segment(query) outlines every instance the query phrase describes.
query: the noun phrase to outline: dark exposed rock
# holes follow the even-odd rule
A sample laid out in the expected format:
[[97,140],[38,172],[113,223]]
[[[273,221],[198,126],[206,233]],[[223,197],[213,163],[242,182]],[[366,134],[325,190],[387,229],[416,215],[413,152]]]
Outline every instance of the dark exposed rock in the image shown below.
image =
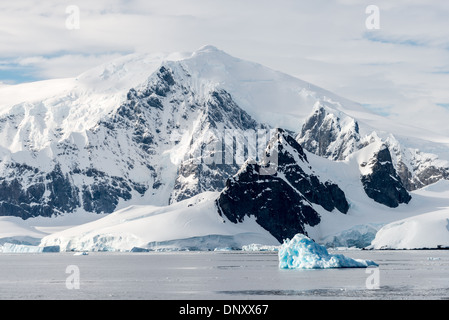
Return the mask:
[[440,180],[444,179],[449,180],[449,168],[445,167],[442,167],[430,166],[426,168],[417,173],[414,182],[415,182],[414,189],[411,190],[414,190],[435,183]]
[[258,224],[270,232],[277,240],[281,242],[285,239],[293,236],[298,233],[306,234],[305,225],[314,226],[320,222],[320,218],[318,214],[310,205],[306,203],[301,195],[289,186],[287,182],[280,178],[275,176],[267,176],[261,179],[259,174],[260,166],[257,164],[248,164],[239,174],[237,178],[228,180],[226,188],[222,193],[217,201],[220,213],[228,218],[231,222],[235,223],[242,222],[244,218],[254,216]]
[[[82,170],[77,168],[68,173],[63,173],[58,163],[51,172],[46,173],[30,166],[15,163],[10,165],[11,176],[0,178],[0,216],[15,216],[25,219],[40,216],[48,217],[71,212],[78,208],[83,207],[86,211],[100,213],[110,213],[114,211],[120,199],[127,200],[131,199],[132,189],[143,195],[147,188],[140,184],[128,182],[125,178],[111,176],[94,168]],[[94,183],[82,187],[81,192],[72,179],[76,176],[93,177]],[[20,171],[20,175],[14,174]]]
[[79,205],[78,192],[78,188],[75,187],[71,179],[69,174],[63,174],[58,164],[53,171],[46,175],[46,180],[50,182],[47,185],[47,189],[50,193],[47,204],[52,208],[57,208],[58,211],[63,212],[71,212]]
[[366,194],[372,199],[377,202],[392,208],[398,207],[402,203],[406,204],[410,202],[411,198],[410,194],[408,193],[403,184],[393,165],[391,155],[388,147],[384,145],[365,165],[371,167],[371,173],[366,175],[362,175],[361,180]]
[[401,161],[399,161],[396,167],[397,168],[396,170],[399,177],[405,189],[409,191],[412,191],[416,189],[416,185],[413,181],[413,176],[411,171],[410,171],[405,163]]
[[[332,211],[336,207],[341,213],[346,213],[349,209],[349,205],[342,190],[336,185],[327,181],[325,183],[321,183],[316,175],[312,174],[306,174],[303,168],[309,166],[307,158],[302,148],[297,141],[287,134],[283,130],[279,130],[278,136],[286,140],[286,143],[278,143],[277,147],[278,153],[278,172],[282,172],[291,185],[308,199],[309,201],[320,205],[328,211]],[[300,160],[300,164],[294,157],[295,153]],[[289,151],[287,147],[293,148]],[[303,165],[301,167],[301,161]]]
[[91,168],[80,172],[85,175],[94,178],[94,182],[88,185],[84,185],[82,189],[82,204],[84,209],[89,212],[102,213],[112,213],[115,209],[120,199],[127,200],[131,200],[131,191],[137,189],[143,194],[145,191],[145,187],[142,191],[135,185],[131,185],[123,178],[119,177],[109,176],[104,172]]
[[413,191],[422,188],[426,186],[437,182],[443,179],[449,180],[449,168],[442,167],[438,167],[433,165],[427,167],[423,169],[417,170],[413,174],[407,166],[400,160],[397,165],[397,172],[405,188],[409,191]]
[[[344,193],[335,183],[321,180],[313,171],[300,144],[285,131],[279,129],[268,145],[266,159],[255,158],[255,162],[248,162],[242,167],[235,155],[239,140],[245,131],[256,132],[261,129],[268,131],[267,127],[257,122],[239,107],[228,92],[219,88],[200,94],[186,80],[191,76],[180,66],[171,69],[167,63],[150,77],[146,85],[138,89],[130,89],[125,102],[102,119],[92,128],[81,135],[66,138],[62,129],[54,129],[58,140],[51,146],[55,152],[54,167],[48,171],[19,163],[3,163],[3,175],[0,179],[0,215],[13,215],[24,219],[73,212],[80,208],[90,212],[109,213],[114,211],[119,203],[140,195],[164,195],[164,201],[173,202],[184,200],[204,191],[223,191],[217,203],[223,215],[233,222],[238,222],[249,216],[256,216],[257,222],[279,239],[291,237],[298,232],[306,233],[306,225],[313,226],[321,221],[316,209],[317,204],[328,211],[348,212],[349,206]],[[314,153],[340,161],[356,147],[359,137],[358,124],[332,115],[324,108],[316,108],[315,112],[303,128],[301,137],[303,146]],[[378,201],[394,206],[394,198],[400,203],[409,201],[406,194],[392,186],[391,180],[409,178],[406,168],[400,172],[400,178],[381,160],[384,155],[380,153],[378,162],[373,162],[373,175],[363,177],[365,189]],[[183,133],[186,128],[194,130],[188,136],[191,142],[185,158],[175,165],[160,155],[182,141],[174,139],[176,131]],[[418,181],[430,182],[439,176],[449,176],[437,168],[429,167],[418,175],[405,187],[410,188],[418,187]],[[19,118],[0,118],[0,125],[7,123],[16,126],[21,122]],[[237,131],[231,142],[225,141],[224,130]],[[382,196],[376,195],[384,180],[389,184]],[[248,158],[250,145],[244,145],[244,159]]]
[[9,167],[18,171],[22,175],[14,175],[14,178],[0,178],[0,216],[16,216],[25,219],[33,217],[42,216],[49,217],[55,214],[63,212],[69,212],[75,209],[79,205],[78,192],[77,188],[73,186],[70,176],[63,173],[58,165],[49,173],[40,172],[37,168],[33,168],[27,165],[23,165],[15,163]]
[[278,129],[267,149],[272,154],[266,156],[273,160],[273,152],[277,152],[276,170],[272,175],[260,174],[272,163],[247,161],[237,174],[226,182],[226,187],[220,195],[216,202],[220,214],[225,216],[233,223],[241,222],[247,217],[255,217],[258,224],[267,230],[280,242],[299,233],[307,234],[305,225],[316,226],[321,220],[319,215],[314,208],[314,204],[318,204],[327,210],[331,211],[336,208],[345,214],[349,208],[343,191],[336,185],[329,182],[322,183],[313,172],[306,173],[303,167],[309,167],[306,156],[298,143],[283,130]]

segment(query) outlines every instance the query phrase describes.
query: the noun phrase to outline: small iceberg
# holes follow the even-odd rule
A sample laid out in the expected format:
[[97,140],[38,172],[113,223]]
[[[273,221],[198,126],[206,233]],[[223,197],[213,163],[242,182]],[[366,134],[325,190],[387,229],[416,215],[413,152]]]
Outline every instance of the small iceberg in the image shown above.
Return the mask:
[[260,252],[269,251],[278,251],[279,247],[279,246],[270,245],[254,244],[248,244],[250,245],[246,245],[242,246],[242,251],[247,251],[251,252],[256,251],[254,252],[262,251]]
[[313,240],[302,234],[298,234],[291,240],[286,240],[280,247],[278,252],[279,262],[279,268],[284,269],[316,269],[339,268],[366,268],[372,266],[378,266],[375,262],[368,260],[352,259],[340,254],[333,255],[328,253],[326,248],[314,242]]
[[89,254],[86,252],[77,252],[73,255],[76,256],[84,256]]

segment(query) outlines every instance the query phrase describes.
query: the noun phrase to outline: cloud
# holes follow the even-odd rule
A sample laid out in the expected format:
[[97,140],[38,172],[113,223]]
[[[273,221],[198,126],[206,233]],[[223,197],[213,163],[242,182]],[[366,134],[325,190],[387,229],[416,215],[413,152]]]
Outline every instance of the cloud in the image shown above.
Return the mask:
[[78,54],[66,54],[53,57],[34,56],[16,60],[17,65],[31,70],[31,75],[35,77],[42,77],[48,79],[72,77],[108,61],[118,58],[123,55],[117,53],[113,53],[109,54],[88,55]]

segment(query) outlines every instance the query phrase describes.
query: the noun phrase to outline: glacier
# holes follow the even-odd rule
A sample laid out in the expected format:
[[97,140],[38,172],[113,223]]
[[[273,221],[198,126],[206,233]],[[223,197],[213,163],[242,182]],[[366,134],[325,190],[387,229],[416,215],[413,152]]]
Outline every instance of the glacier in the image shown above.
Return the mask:
[[370,246],[380,228],[383,227],[383,224],[375,224],[369,223],[367,224],[357,225],[350,228],[329,236],[319,242],[324,243],[327,248],[364,248]]
[[302,234],[297,234],[293,239],[284,241],[284,242],[279,249],[278,255],[279,259],[279,269],[318,269],[341,268],[364,268],[372,266],[378,266],[376,263],[370,260],[352,259],[340,254],[330,254],[325,247],[318,244],[308,237]]
[[26,245],[11,243],[5,243],[0,249],[2,253],[43,253],[56,252],[60,252],[60,250],[59,246],[40,246]]

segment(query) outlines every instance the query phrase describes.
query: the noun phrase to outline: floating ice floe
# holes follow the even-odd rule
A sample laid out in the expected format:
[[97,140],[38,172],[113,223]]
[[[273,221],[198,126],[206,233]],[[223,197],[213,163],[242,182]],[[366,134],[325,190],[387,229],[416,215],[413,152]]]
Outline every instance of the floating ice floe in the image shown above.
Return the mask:
[[311,239],[306,236],[298,233],[292,240],[286,240],[278,250],[279,264],[280,269],[316,269],[339,268],[365,268],[371,266],[378,266],[375,262],[368,260],[352,259],[340,254],[333,255],[328,253],[326,248],[316,243]]
[[86,252],[77,252],[73,255],[76,256],[81,256],[88,255],[88,253]]
[[278,251],[279,247],[280,246],[271,245],[253,244],[248,244],[250,245],[246,245],[242,246],[242,251],[257,251],[255,252],[262,251]]

